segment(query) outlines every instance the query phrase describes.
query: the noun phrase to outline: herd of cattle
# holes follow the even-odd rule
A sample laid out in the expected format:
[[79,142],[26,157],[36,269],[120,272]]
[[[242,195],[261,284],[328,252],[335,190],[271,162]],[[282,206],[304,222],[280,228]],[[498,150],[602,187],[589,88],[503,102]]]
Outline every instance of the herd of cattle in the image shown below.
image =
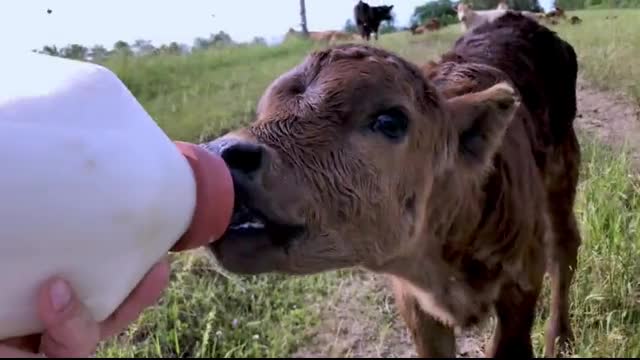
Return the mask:
[[[311,40],[333,44],[339,41],[348,41],[357,40],[359,36],[364,40],[369,41],[373,32],[374,39],[378,41],[380,26],[383,22],[392,20],[392,12],[394,5],[372,6],[360,0],[354,7],[354,18],[357,29],[357,34],[334,30],[308,32]],[[511,10],[505,0],[501,0],[496,9],[486,10],[474,10],[472,6],[461,0],[454,8],[465,32],[484,23],[495,19],[503,15]],[[567,21],[573,25],[580,24],[583,20],[576,16],[567,17],[564,10],[556,5],[553,10],[546,12],[516,11],[522,14],[543,23],[551,25],[557,25],[561,19]],[[439,30],[444,25],[436,18],[429,18],[421,24],[414,24],[408,29],[412,34],[416,35]],[[297,31],[291,28],[286,36],[299,35]]]
[[[501,0],[496,9],[486,10],[474,10],[471,5],[460,2],[456,8],[457,15],[465,31],[478,26],[482,24],[493,20],[503,15],[510,10],[508,5],[505,0]],[[559,19],[563,19],[574,25],[579,24],[583,21],[579,17],[573,16],[567,19],[565,12],[561,7],[555,5],[553,10],[546,13],[542,12],[522,11],[517,11],[521,14],[540,22],[546,23],[552,25],[557,25]]]

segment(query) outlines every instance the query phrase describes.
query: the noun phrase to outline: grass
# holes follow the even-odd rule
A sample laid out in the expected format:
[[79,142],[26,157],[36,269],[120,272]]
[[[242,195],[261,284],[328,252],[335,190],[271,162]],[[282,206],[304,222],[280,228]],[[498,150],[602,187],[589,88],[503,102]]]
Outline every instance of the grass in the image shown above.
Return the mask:
[[[120,337],[103,345],[97,355],[107,357],[133,356],[138,357],[287,357],[306,342],[320,319],[320,305],[338,288],[341,278],[334,273],[292,278],[272,275],[231,280],[215,272],[209,262],[198,253],[175,256],[173,280],[162,302],[148,311]],[[573,290],[573,319],[577,340],[576,354],[580,356],[640,356],[640,337],[637,333],[640,317],[640,200],[637,178],[633,179],[627,158],[583,136],[584,163],[577,209],[584,242],[580,254],[580,267]],[[314,47],[305,41],[291,41],[279,47],[246,47],[203,52],[187,56],[168,56],[144,58],[113,58],[106,64],[120,76],[164,130],[174,139],[193,141],[214,137],[229,129],[250,121],[257,101],[265,87],[280,74],[299,62]],[[572,12],[585,20],[581,26],[560,25],[556,27],[559,33],[573,44],[578,52],[582,74],[596,85],[606,89],[621,89],[637,101],[640,97],[640,11],[627,10]],[[381,37],[381,45],[417,62],[432,59],[448,48],[459,34],[459,27],[455,25],[439,32],[415,37],[403,32]],[[541,354],[543,322],[537,324],[535,336],[537,351]],[[615,22],[604,18],[608,15],[619,15]],[[545,301],[541,311],[545,320],[547,310]]]
[[[625,9],[615,10],[604,10],[579,11],[571,12],[576,14],[584,20],[583,26],[574,26],[563,24],[558,27],[559,32],[578,50],[579,61],[585,76],[601,89],[610,90],[621,90],[628,95],[640,106],[640,37],[638,33],[640,29],[640,16],[638,10]],[[606,20],[607,16],[611,17],[618,16],[613,20]]]
[[[640,335],[637,331],[640,321],[640,263],[638,259],[640,252],[640,177],[630,170],[630,161],[628,156],[582,135],[583,162],[577,205],[577,216],[583,241],[578,261],[578,270],[573,286],[571,311],[577,345],[575,351],[577,357],[640,357]],[[544,325],[548,315],[549,292],[547,287],[545,294],[535,336],[538,354],[543,354]]]
[[227,357],[277,357],[291,353],[307,338],[308,330],[317,325],[319,308],[313,306],[327,296],[336,283],[335,275],[321,275],[304,278],[285,279],[281,276],[270,276],[232,281],[215,272],[206,256],[196,253],[189,256],[177,256],[173,265],[175,269],[171,284],[160,304],[147,312],[124,334],[101,349],[99,355],[103,357],[204,357],[208,358]]

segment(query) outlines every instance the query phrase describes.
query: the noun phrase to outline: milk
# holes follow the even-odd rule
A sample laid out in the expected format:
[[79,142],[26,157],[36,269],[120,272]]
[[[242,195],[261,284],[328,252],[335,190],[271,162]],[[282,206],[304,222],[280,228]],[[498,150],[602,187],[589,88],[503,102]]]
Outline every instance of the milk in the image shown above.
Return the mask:
[[115,310],[156,261],[164,255],[188,228],[195,208],[196,185],[191,168],[174,144],[156,124],[123,84],[112,72],[98,65],[32,53],[3,58],[0,70],[0,339],[42,331],[42,324],[36,319],[36,293],[43,281],[54,275],[60,275],[67,280],[98,321],[105,319]]

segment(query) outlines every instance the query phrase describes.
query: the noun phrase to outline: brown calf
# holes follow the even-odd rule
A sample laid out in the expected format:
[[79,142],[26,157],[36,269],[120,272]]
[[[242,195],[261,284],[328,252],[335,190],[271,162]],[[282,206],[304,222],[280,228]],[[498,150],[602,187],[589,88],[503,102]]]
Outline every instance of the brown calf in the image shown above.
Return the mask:
[[202,146],[221,154],[231,169],[237,193],[233,221],[223,238],[212,245],[212,252],[226,269],[241,274],[267,273],[306,274],[357,266],[388,275],[393,281],[399,309],[409,328],[420,356],[455,356],[454,327],[475,325],[495,310],[499,322],[487,355],[499,357],[532,357],[531,329],[545,269],[550,270],[552,281],[552,308],[545,353],[554,354],[556,337],[564,346],[571,337],[568,294],[580,240],[573,209],[581,154],[573,127],[576,105],[577,64],[574,49],[536,21],[512,12],[466,33],[439,63],[432,63],[421,69],[389,51],[362,45],[343,45],[310,54],[303,62],[275,80],[260,98],[254,122]]
[[412,34],[416,35],[425,33],[427,31],[437,31],[441,27],[440,23],[437,19],[433,18],[426,22],[422,25],[416,27],[412,27],[411,30]]

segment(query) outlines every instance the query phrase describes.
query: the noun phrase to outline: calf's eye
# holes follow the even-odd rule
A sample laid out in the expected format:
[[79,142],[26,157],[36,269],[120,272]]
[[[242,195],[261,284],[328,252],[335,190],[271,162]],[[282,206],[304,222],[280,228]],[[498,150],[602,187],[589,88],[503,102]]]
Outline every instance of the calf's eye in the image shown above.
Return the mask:
[[386,112],[378,115],[371,123],[370,127],[372,131],[380,134],[392,140],[397,140],[404,136],[407,132],[408,122],[407,118],[402,113],[395,111],[391,112]]

